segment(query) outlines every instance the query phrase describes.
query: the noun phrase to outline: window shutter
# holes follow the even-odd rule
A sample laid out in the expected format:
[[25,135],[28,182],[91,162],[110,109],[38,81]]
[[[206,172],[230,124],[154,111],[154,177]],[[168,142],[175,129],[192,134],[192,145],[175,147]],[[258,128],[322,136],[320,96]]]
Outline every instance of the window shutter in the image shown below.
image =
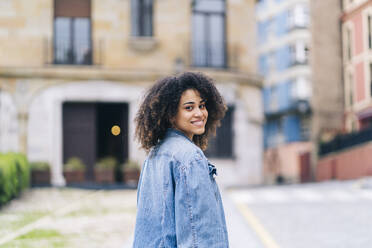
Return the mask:
[[88,19],[91,15],[91,1],[89,0],[55,0],[54,13],[55,17],[88,17]]

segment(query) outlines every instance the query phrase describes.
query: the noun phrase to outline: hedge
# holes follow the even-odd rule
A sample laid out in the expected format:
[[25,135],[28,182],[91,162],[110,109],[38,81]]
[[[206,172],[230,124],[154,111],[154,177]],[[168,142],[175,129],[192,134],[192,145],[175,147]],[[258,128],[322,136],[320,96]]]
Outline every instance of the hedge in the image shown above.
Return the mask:
[[24,155],[16,153],[9,153],[5,154],[0,154],[0,206],[3,205],[10,200],[18,195],[21,191],[29,186],[30,180],[30,171],[29,164],[26,157]]

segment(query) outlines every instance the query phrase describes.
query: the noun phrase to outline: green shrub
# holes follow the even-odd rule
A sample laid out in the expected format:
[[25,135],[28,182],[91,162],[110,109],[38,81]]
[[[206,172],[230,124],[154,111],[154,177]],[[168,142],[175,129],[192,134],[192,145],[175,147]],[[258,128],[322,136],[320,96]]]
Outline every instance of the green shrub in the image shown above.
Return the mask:
[[122,165],[122,169],[125,171],[126,170],[140,170],[141,168],[140,164],[137,162],[132,160],[128,160]]
[[0,205],[2,205],[16,196],[24,189],[28,187],[30,182],[30,172],[29,165],[27,159],[24,155],[15,153],[8,153],[6,154],[0,154]]
[[105,157],[101,159],[96,163],[95,167],[101,169],[113,169],[117,166],[118,162],[116,158],[114,157]]
[[68,171],[85,170],[86,166],[85,165],[81,159],[77,157],[70,157],[67,162],[64,166],[64,169]]
[[31,170],[37,170],[46,171],[50,169],[50,166],[48,162],[38,161],[36,162],[31,162],[30,165]]

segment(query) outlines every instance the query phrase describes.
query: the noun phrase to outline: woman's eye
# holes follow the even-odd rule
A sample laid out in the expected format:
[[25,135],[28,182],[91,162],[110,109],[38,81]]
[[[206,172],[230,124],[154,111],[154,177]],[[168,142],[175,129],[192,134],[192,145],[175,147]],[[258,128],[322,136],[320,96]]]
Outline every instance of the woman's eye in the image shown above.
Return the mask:
[[204,109],[205,108],[205,104],[201,104],[199,107],[200,109]]
[[184,109],[188,110],[192,110],[193,109],[192,106],[188,106]]

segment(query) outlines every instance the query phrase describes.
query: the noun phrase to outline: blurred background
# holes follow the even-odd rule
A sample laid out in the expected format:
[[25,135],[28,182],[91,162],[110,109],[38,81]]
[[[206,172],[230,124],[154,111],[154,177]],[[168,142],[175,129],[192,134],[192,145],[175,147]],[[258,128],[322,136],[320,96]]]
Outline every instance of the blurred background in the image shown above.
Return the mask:
[[[212,77],[226,102],[228,110],[216,137],[211,139],[206,154],[220,171],[218,179],[227,202],[227,209],[237,213],[230,218],[231,230],[240,229],[231,236],[231,247],[308,247],[299,241],[320,236],[312,235],[321,229],[315,227],[296,239],[284,238],[285,233],[294,233],[297,217],[292,222],[293,226],[284,229],[265,219],[274,220],[269,214],[272,210],[260,214],[247,207],[258,203],[251,199],[267,199],[266,206],[287,200],[288,190],[306,190],[296,195],[306,202],[299,212],[307,212],[308,203],[319,203],[319,191],[342,189],[341,193],[331,193],[323,198],[345,201],[354,194],[360,197],[354,202],[370,208],[371,192],[367,190],[372,168],[372,0],[27,0],[0,0],[0,203],[6,220],[13,211],[12,204],[26,206],[40,197],[48,203],[48,188],[56,198],[55,202],[74,201],[75,193],[62,191],[74,188],[84,195],[89,193],[81,190],[121,189],[107,198],[114,199],[122,194],[130,194],[131,214],[135,213],[135,195],[130,189],[136,189],[141,164],[146,155],[134,138],[134,118],[144,93],[155,81],[165,76],[186,71],[200,71]],[[8,244],[27,233],[24,227],[35,222],[38,218],[10,229],[11,221],[5,229],[0,244]],[[308,243],[323,247],[370,247],[365,243],[346,243],[354,240],[327,243],[322,235],[321,243]],[[6,203],[31,186],[25,197]],[[58,207],[51,204],[44,214],[53,214]],[[357,221],[355,225],[347,226],[339,233],[344,233],[362,223]],[[365,225],[372,225],[364,216],[359,216]],[[269,231],[260,232],[260,220]],[[364,237],[364,233],[355,233],[355,237]],[[60,247],[46,242],[46,247]],[[324,215],[317,213],[310,220]],[[349,190],[361,189],[360,194]],[[238,216],[245,216],[242,224]],[[64,243],[61,247],[75,247]],[[95,247],[84,238],[89,247]],[[325,233],[332,229],[326,225]],[[278,218],[284,214],[276,212]],[[119,238],[118,243],[125,243]]]

